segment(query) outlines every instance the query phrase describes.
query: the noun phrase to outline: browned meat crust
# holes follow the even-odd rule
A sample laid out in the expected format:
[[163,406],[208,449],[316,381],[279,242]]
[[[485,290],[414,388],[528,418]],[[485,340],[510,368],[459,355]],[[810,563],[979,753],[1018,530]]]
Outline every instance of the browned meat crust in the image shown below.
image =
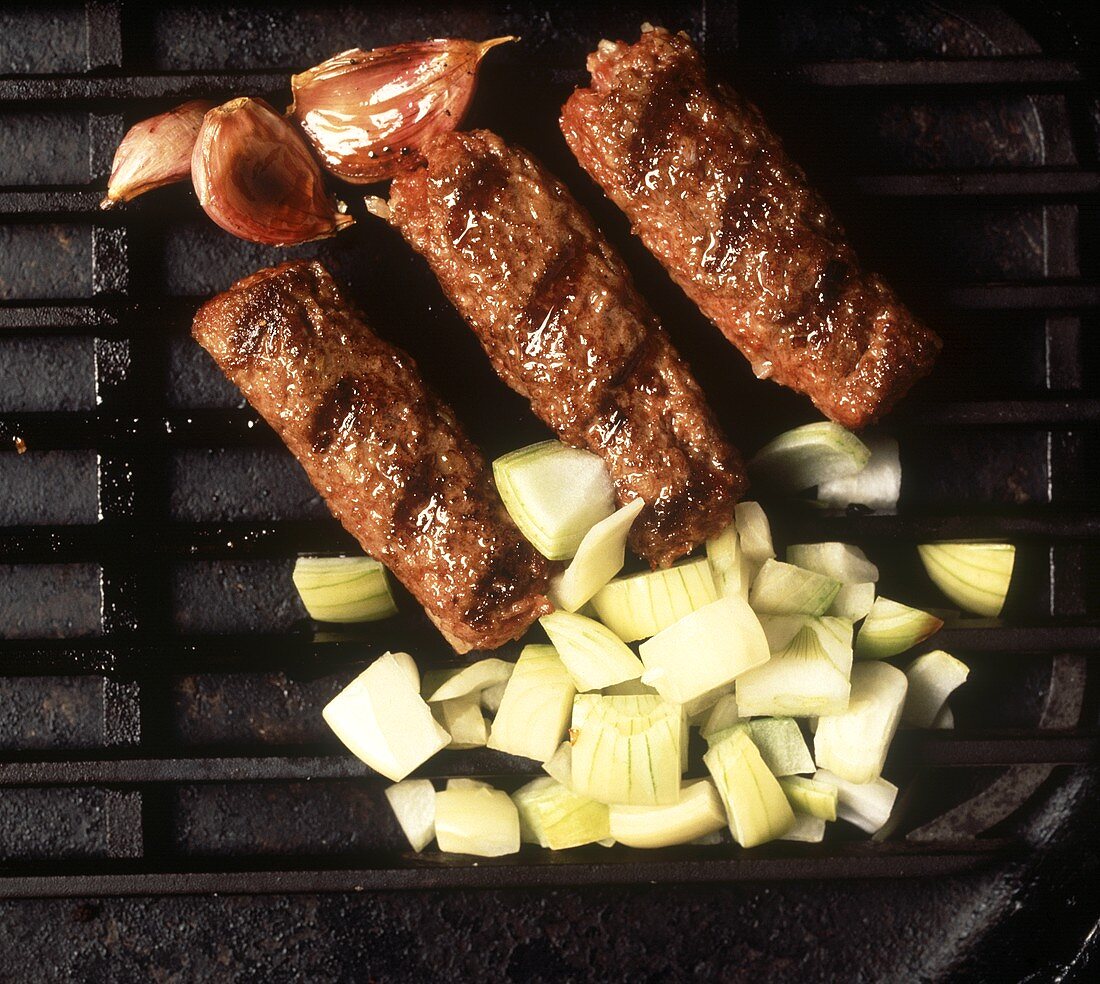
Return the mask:
[[631,220],[634,230],[696,304],[751,361],[754,372],[807,394],[826,415],[847,426],[859,429],[890,409],[915,381],[929,372],[941,345],[936,335],[914,319],[880,278],[863,270],[836,221],[753,106],[732,91],[707,83],[700,57],[686,36],[658,29],[644,32],[636,45],[603,42],[589,59],[592,87],[577,89],[564,106],[561,123],[565,138],[581,164]]
[[375,336],[342,297],[333,279],[318,262],[293,262],[252,274],[203,306],[195,316],[193,334],[294,453],[336,517],[370,555],[383,562],[419,602],[458,652],[494,648],[518,636],[551,607],[543,595],[548,581],[547,564],[522,537],[500,503],[479,450],[466,438],[448,407],[426,387],[411,358]]
[[426,257],[448,296],[477,335],[502,380],[530,400],[533,409],[566,443],[590,449],[607,461],[621,503],[642,496],[647,504],[631,532],[632,547],[655,566],[666,566],[727,525],[744,484],[741,462],[722,434],[698,386],[634,286],[622,262],[570,194],[530,156],[485,130],[444,135],[423,149],[427,165],[393,180],[389,216],[413,247]]

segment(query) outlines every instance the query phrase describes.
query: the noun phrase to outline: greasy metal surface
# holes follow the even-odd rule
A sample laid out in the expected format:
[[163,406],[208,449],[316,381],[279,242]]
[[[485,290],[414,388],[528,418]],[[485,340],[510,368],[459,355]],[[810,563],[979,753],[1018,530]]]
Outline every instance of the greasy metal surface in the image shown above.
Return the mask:
[[[6,901],[0,905],[0,975],[103,979],[265,977],[456,979],[489,970],[503,979],[738,977],[773,979],[1049,979],[1074,956],[1094,920],[1096,774],[1050,763],[1095,758],[1095,694],[1086,692],[1081,725],[1064,736],[1008,733],[1076,724],[1081,673],[1100,649],[1097,598],[1086,589],[1100,574],[1100,540],[1093,481],[1098,456],[1097,104],[1075,13],[975,5],[956,15],[940,4],[670,2],[659,16],[701,39],[712,65],[747,88],[836,207],[861,251],[945,337],[949,358],[887,427],[901,437],[907,488],[897,516],[776,517],[783,535],[852,538],[889,571],[884,593],[939,605],[910,551],[924,537],[985,534],[1020,538],[1020,568],[1003,624],[949,627],[934,641],[971,662],[972,680],[957,699],[958,737],[904,738],[893,766],[901,779],[924,762],[927,798],[914,797],[895,838],[960,811],[929,851],[896,841],[855,849],[842,837],[811,859],[765,851],[700,862],[684,852],[647,863],[628,854],[557,859],[548,881],[640,883],[556,889],[522,865],[409,868],[379,790],[318,726],[317,709],[372,654],[396,643],[429,660],[444,656],[430,628],[413,616],[343,640],[310,636],[285,578],[294,550],[345,543],[266,431],[185,334],[201,298],[284,253],[233,241],[198,216],[187,188],[170,189],[117,214],[94,210],[113,147],[126,124],[188,93],[285,95],[285,75],[343,48],[448,33],[525,35],[488,65],[472,119],[528,146],[591,208],[693,366],[736,443],[749,453],[779,427],[811,418],[801,400],[758,381],[667,281],[571,161],[552,122],[596,38],[633,35],[642,16],[635,6],[422,9],[389,5],[22,5],[0,14],[0,259],[0,487],[9,494],[0,511],[0,786],[0,886],[10,895],[240,891],[276,894],[215,899]],[[410,350],[490,455],[543,435],[524,406],[499,385],[419,262],[344,189],[361,221],[339,241],[285,252],[325,257],[383,334]],[[442,771],[513,770],[473,756],[441,758]],[[416,891],[415,884],[539,884],[540,888]],[[342,893],[359,873],[405,891]],[[1004,837],[1026,848],[1010,862],[988,852]],[[957,838],[997,823],[988,842]],[[820,881],[823,876],[879,876],[882,881]],[[996,762],[1037,762],[1003,776]],[[314,888],[334,896],[279,895]]]

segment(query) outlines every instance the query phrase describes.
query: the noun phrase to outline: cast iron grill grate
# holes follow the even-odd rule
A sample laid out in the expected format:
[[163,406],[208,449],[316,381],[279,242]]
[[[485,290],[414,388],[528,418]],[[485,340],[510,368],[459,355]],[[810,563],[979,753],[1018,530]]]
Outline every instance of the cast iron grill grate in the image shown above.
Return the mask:
[[[676,849],[645,855],[596,848],[475,863],[407,854],[380,794],[384,785],[325,736],[319,708],[369,657],[391,647],[446,661],[439,638],[414,614],[357,634],[313,631],[289,597],[288,561],[299,551],[351,547],[275,440],[186,339],[189,318],[200,299],[280,254],[231,241],[196,217],[185,189],[162,193],[125,210],[102,214],[97,206],[113,147],[129,123],[184,98],[249,93],[285,98],[288,71],[356,42],[365,46],[429,34],[483,35],[492,17],[473,12],[391,18],[384,29],[356,10],[215,12],[168,4],[156,12],[110,2],[11,14],[7,33],[40,52],[25,60],[1,49],[0,132],[7,170],[0,173],[0,575],[0,796],[17,832],[0,845],[0,896],[313,891],[377,888],[934,875],[973,867],[1027,846],[1007,819],[1048,781],[1055,766],[1095,761],[1098,740],[1085,690],[1086,663],[1100,648],[1100,622],[1086,588],[1096,573],[1100,515],[1086,491],[1100,417],[1095,378],[1095,205],[1100,186],[1095,133],[1088,130],[1089,80],[1076,57],[1046,52],[1006,15],[978,24],[935,7],[857,29],[830,10],[795,7],[789,23],[762,4],[665,4],[666,23],[693,30],[720,71],[734,74],[760,101],[839,206],[858,241],[946,336],[945,366],[886,426],[902,437],[907,492],[898,515],[777,515],[783,535],[861,542],[920,601],[912,544],[943,537],[1004,537],[1020,543],[1020,573],[1003,623],[949,627],[931,641],[973,664],[972,695],[960,698],[957,732],[901,735],[892,766],[913,791],[891,836],[879,842]],[[559,33],[517,4],[499,28],[529,35],[531,47],[491,65],[478,104],[483,121],[530,145],[575,188],[627,254],[740,446],[749,451],[779,425],[807,418],[802,402],[758,384],[653,267],[569,160],[551,123],[587,49],[603,34],[631,35],[634,19],[594,13]],[[323,256],[353,288],[377,328],[409,348],[491,455],[540,434],[523,407],[497,384],[416,260],[357,209],[359,227],[339,240],[295,252]],[[483,752],[444,753],[426,775],[486,775],[517,784],[530,765]],[[815,128],[847,115],[872,144],[829,147]],[[932,27],[944,46],[933,58],[919,46]]]

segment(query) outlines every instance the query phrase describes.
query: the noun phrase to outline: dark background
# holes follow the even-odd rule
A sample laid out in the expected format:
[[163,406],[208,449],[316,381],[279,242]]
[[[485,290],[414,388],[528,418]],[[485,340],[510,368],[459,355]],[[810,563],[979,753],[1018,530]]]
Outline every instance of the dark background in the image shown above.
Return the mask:
[[[411,351],[490,456],[544,435],[525,406],[500,384],[425,269],[394,233],[364,214],[356,189],[339,188],[360,222],[337,240],[283,252],[233,241],[201,216],[187,186],[155,193],[126,211],[102,216],[86,205],[87,189],[103,189],[113,147],[126,125],[179,101],[120,97],[0,99],[0,434],[29,436],[27,454],[0,456],[0,876],[92,870],[118,862],[181,870],[258,865],[400,863],[401,839],[374,782],[172,784],[139,788],[4,785],[3,762],[114,753],[138,756],[257,755],[308,749],[337,754],[318,709],[356,671],[346,660],[282,663],[265,649],[303,627],[287,576],[296,550],[344,542],[291,458],[260,428],[186,331],[197,301],[284,255],[320,255],[351,288],[378,331]],[[146,75],[165,72],[240,73],[238,92],[289,100],[270,80],[344,49],[439,35],[524,36],[489,56],[471,119],[532,148],[594,212],[697,373],[735,443],[748,453],[782,427],[815,417],[805,400],[753,379],[746,364],[686,302],[570,158],[556,126],[557,107],[584,75],[583,58],[602,36],[632,39],[644,18],[694,35],[716,75],[733,80],[753,96],[842,216],[861,251],[945,337],[942,365],[884,428],[901,439],[906,486],[898,516],[852,529],[904,599],[936,603],[912,556],[913,528],[945,522],[1019,539],[1019,570],[1005,615],[1010,625],[1097,617],[1096,485],[1098,104],[1094,5],[670,1],[656,8],[611,4],[62,4],[0,6],[0,77]],[[938,878],[301,895],[0,901],[0,980],[681,980],[1087,980],[1095,976],[1097,769],[1028,766],[1011,773],[1015,806],[984,833],[1017,842],[1021,850],[976,872]],[[1094,685],[1075,703],[1088,654],[996,652],[965,657],[974,671],[955,708],[960,729],[1096,725]],[[830,64],[1003,57],[1063,61],[1083,70],[1075,83],[830,83]],[[906,831],[985,788],[1003,769],[931,770]],[[914,192],[913,175],[971,178],[1000,173],[1053,175],[1045,190]],[[386,629],[430,662],[443,653],[415,614]],[[71,323],[35,328],[26,312],[84,304]],[[131,414],[170,425],[135,437],[102,421]],[[29,187],[58,190],[60,206],[38,206],[4,192]],[[224,635],[224,666],[193,664],[201,645]],[[1091,186],[1058,184],[1061,172],[1094,177]],[[1048,401],[1066,398],[1069,413],[1056,421]]]

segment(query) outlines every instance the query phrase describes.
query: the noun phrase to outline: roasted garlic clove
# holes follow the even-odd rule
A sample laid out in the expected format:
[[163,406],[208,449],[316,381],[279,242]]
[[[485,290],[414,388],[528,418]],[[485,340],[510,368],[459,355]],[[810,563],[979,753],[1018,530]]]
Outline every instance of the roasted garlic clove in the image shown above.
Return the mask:
[[479,62],[489,49],[515,38],[503,37],[481,42],[459,39],[439,39],[364,50],[348,50],[291,79],[294,102],[289,111],[299,122],[327,169],[352,183],[368,183],[389,178],[417,162],[416,150],[433,136],[457,128],[475,92]]
[[291,245],[328,237],[355,221],[324,190],[323,173],[294,125],[261,99],[237,98],[207,112],[193,154],[191,169],[195,189],[203,209],[219,226],[242,239],[273,245]]
[[160,115],[138,122],[127,132],[115,153],[106,196],[99,205],[105,209],[130,200],[152,189],[184,180],[189,176],[193,149],[205,115],[214,104],[205,100],[193,100]]

